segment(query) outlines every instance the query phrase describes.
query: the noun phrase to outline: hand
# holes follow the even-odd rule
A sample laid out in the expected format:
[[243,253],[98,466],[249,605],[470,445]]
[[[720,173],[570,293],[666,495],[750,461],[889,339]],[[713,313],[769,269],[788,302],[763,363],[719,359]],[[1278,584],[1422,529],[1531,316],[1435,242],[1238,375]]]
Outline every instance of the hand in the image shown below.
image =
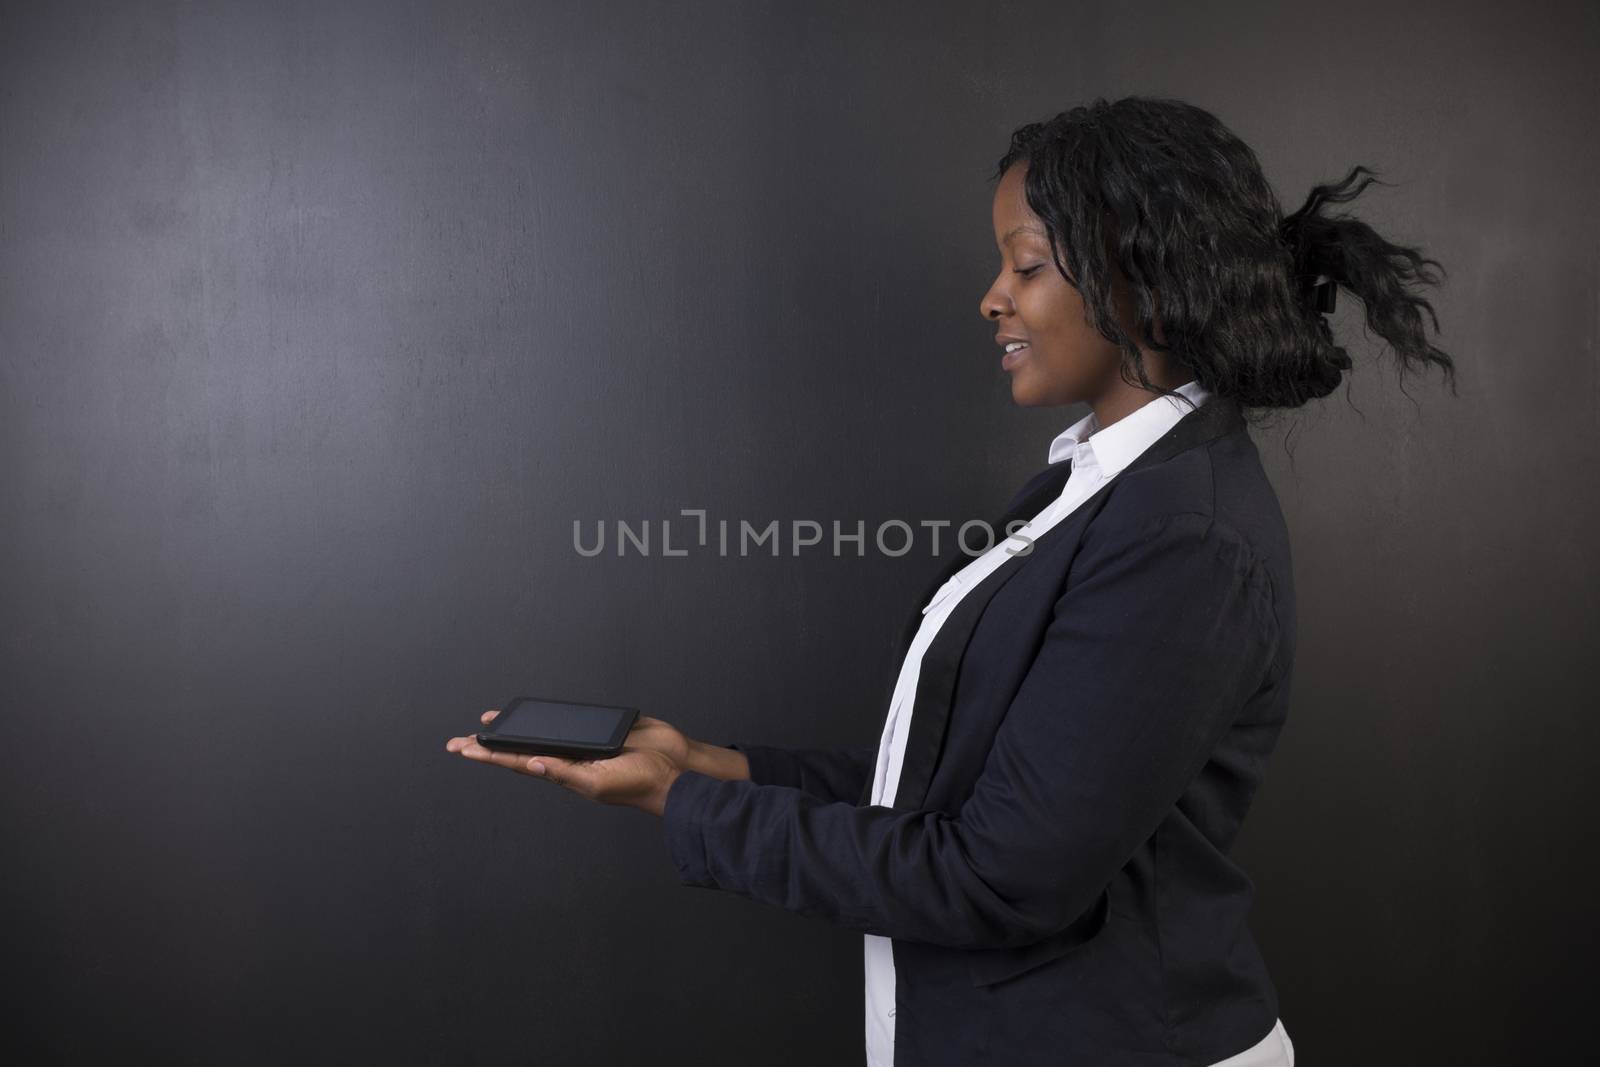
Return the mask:
[[[445,749],[477,762],[489,763],[553,782],[596,802],[635,807],[659,816],[664,812],[666,794],[682,769],[682,764],[671,754],[680,753],[686,762],[689,743],[679,731],[664,722],[641,716],[630,731],[620,754],[602,760],[574,759],[542,754],[533,755],[486,748],[472,735],[450,738]],[[486,725],[498,715],[499,709],[490,709],[480,717]]]
[[[680,769],[690,769],[692,743],[687,736],[667,722],[651,717],[639,715],[625,740],[625,745],[658,752],[666,756]],[[490,717],[483,720],[488,722],[494,713],[488,713]]]

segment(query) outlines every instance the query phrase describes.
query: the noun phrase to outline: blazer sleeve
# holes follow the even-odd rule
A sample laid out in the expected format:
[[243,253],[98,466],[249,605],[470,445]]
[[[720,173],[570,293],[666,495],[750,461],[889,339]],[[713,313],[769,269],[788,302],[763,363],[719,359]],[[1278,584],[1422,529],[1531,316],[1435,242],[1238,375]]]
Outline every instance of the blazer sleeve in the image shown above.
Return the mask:
[[874,772],[878,746],[852,747],[834,749],[788,748],[738,743],[724,746],[745,753],[750,769],[750,781],[758,785],[777,785],[793,787],[822,800],[856,803]]
[[910,941],[965,948],[1020,947],[1061,931],[1089,907],[1177,801],[1250,696],[1270,672],[1279,636],[1268,579],[1253,551],[1238,534],[1204,514],[1180,514],[1121,528],[1091,522],[1031,665],[1007,710],[973,791],[957,814],[830,801],[794,785],[720,780],[694,772],[680,773],[668,793],[662,818],[667,849],[683,884],[732,892],[857,931]]

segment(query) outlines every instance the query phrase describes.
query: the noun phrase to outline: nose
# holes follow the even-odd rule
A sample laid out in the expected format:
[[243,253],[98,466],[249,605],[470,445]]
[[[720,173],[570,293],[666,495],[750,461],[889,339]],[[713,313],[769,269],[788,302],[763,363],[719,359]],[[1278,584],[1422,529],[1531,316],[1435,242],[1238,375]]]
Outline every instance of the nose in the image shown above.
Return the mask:
[[980,316],[990,320],[997,320],[1010,309],[1010,301],[1008,296],[1000,289],[998,280],[988,290],[980,300]]

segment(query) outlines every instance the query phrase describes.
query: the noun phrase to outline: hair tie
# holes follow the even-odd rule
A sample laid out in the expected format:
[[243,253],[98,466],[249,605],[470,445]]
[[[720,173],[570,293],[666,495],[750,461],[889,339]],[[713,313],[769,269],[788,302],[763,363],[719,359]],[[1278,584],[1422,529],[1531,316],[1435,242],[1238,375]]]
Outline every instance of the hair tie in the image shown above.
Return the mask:
[[1337,283],[1329,277],[1322,280],[1306,283],[1306,290],[1313,307],[1319,312],[1325,314],[1332,313],[1335,309],[1336,303]]
[[[1280,240],[1288,246],[1298,271],[1308,257],[1308,240],[1302,225],[1305,219],[1303,210],[1280,219],[1278,229]],[[1337,285],[1334,280],[1318,273],[1301,276],[1303,295],[1319,313],[1328,314],[1335,310]]]

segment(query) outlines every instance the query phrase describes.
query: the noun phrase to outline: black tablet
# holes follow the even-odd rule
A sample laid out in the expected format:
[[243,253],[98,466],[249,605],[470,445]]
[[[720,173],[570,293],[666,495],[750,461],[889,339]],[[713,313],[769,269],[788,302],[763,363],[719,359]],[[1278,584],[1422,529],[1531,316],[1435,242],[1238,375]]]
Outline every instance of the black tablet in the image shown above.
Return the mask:
[[489,725],[477,735],[478,742],[488,748],[536,754],[547,754],[582,759],[604,759],[620,754],[626,737],[638,716],[638,710],[631,708],[525,697],[517,697],[507,703]]

